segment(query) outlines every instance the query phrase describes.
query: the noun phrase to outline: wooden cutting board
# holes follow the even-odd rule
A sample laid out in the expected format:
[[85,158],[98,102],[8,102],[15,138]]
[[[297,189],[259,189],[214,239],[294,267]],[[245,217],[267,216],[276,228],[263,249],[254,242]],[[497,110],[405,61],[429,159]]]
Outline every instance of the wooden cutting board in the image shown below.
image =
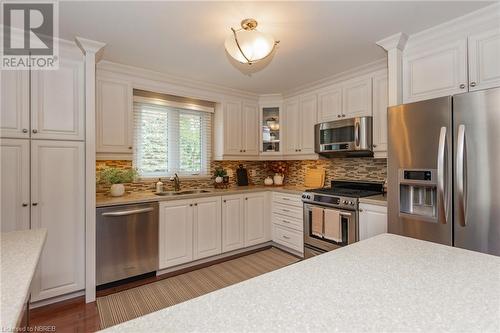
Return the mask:
[[325,176],[325,169],[323,168],[310,168],[306,170],[304,185],[306,187],[320,188],[324,186]]

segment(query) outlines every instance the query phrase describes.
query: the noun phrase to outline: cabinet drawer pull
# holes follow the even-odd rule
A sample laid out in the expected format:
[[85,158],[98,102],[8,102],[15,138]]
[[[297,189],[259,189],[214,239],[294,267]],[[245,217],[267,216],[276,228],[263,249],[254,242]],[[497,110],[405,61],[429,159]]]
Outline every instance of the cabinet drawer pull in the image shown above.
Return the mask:
[[286,212],[290,212],[290,210],[286,209],[282,209],[282,211]]
[[282,200],[288,201],[291,199],[284,197],[283,196]]
[[288,223],[292,223],[291,222],[286,220],[282,220],[282,222],[290,224]]
[[289,239],[291,238],[285,235],[283,235],[283,238],[285,239]]

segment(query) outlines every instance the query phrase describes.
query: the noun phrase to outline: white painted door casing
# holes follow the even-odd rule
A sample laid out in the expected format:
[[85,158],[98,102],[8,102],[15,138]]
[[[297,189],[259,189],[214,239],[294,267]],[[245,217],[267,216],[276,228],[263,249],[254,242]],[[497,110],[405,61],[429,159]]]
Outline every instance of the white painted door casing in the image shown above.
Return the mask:
[[25,139],[0,139],[0,169],[1,197],[0,228],[1,232],[7,232],[17,230],[24,230],[30,228],[30,151],[30,141]]
[[31,220],[32,228],[44,228],[48,230],[46,243],[42,252],[32,290],[32,301],[36,301],[84,289],[84,251],[85,229],[85,166],[84,161],[85,155],[84,142],[43,140],[32,140],[31,145]]
[[31,71],[31,138],[36,139],[71,140],[84,140],[85,135],[84,131],[85,127],[84,120],[85,109],[84,102],[84,65],[82,61],[67,59],[60,61],[59,70],[35,71]]
[[193,217],[194,223],[193,258],[195,260],[219,254],[222,252],[221,233],[222,235],[221,214],[221,197],[209,197],[194,200],[194,212]]
[[222,197],[222,252],[226,252],[239,249],[245,247],[245,234],[244,211],[244,198],[240,195],[233,195],[231,196],[226,196]]
[[467,39],[461,39],[446,44],[435,47],[429,47],[424,50],[406,51],[403,56],[403,102],[406,103],[460,93],[467,91],[468,82],[467,77]]
[[29,109],[29,71],[21,70],[5,70],[1,72],[0,125],[0,137],[17,138],[30,138]]
[[245,195],[244,210],[245,232],[245,247],[247,247],[265,242],[270,240],[270,214],[268,206],[267,193],[255,193],[251,194]]
[[485,89],[500,86],[500,29],[495,29],[468,36],[468,52],[469,86],[470,91]]
[[133,112],[132,87],[130,82],[104,78],[99,78],[97,81],[96,126],[97,124],[96,135],[96,153],[132,153],[133,137]]
[[187,200],[179,200],[181,201],[163,202],[160,203],[159,208],[159,268],[162,269],[189,262],[193,260],[193,205],[191,201]]
[[378,157],[387,157],[387,145],[388,141],[387,136],[387,118],[388,96],[388,80],[387,73],[385,72],[380,74],[373,76],[373,144],[373,150],[377,158]]
[[359,209],[359,239],[362,240],[387,232],[387,207],[383,206],[361,203],[360,202]]

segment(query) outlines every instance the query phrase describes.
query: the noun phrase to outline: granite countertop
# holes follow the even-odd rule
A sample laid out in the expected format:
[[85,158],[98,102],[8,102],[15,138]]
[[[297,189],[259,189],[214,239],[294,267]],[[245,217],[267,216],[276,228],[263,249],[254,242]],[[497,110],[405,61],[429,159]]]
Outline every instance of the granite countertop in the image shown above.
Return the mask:
[[387,194],[381,194],[377,195],[361,198],[359,200],[360,203],[363,203],[376,205],[383,206],[387,206]]
[[191,332],[195,331],[214,332],[300,332],[309,331],[324,332],[328,331],[353,332],[412,332],[421,331],[500,332],[500,257],[480,253],[390,234],[382,234],[228,287],[191,300],[109,328],[105,332]]
[[191,194],[171,196],[156,196],[153,191],[146,191],[126,193],[124,196],[118,197],[113,197],[109,195],[96,195],[96,207],[101,207],[136,203],[160,201],[167,201],[183,199],[191,199],[195,198],[215,196],[236,194],[253,192],[270,191],[280,192],[294,194],[300,194],[306,190],[307,188],[303,186],[275,186],[253,185],[248,186],[237,186],[226,189],[222,189],[206,188],[211,192],[205,193]]
[[30,290],[30,286],[46,239],[47,233],[46,229],[35,229],[31,230],[26,230],[7,232],[1,234],[1,261],[0,265],[1,277],[1,323],[0,327],[2,331],[9,331],[17,327],[27,301]]

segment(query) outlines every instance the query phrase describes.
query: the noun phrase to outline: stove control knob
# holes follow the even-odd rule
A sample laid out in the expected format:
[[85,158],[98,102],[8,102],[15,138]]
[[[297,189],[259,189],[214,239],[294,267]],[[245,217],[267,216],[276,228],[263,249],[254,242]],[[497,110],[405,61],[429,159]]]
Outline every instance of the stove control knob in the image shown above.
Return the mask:
[[306,198],[306,195],[304,194],[303,193],[302,198]]
[[350,204],[352,206],[356,205],[355,204],[355,203],[351,201]]
[[343,203],[344,204],[348,204],[348,201],[344,200]]
[[307,195],[307,199],[311,199],[311,196],[309,195]]

